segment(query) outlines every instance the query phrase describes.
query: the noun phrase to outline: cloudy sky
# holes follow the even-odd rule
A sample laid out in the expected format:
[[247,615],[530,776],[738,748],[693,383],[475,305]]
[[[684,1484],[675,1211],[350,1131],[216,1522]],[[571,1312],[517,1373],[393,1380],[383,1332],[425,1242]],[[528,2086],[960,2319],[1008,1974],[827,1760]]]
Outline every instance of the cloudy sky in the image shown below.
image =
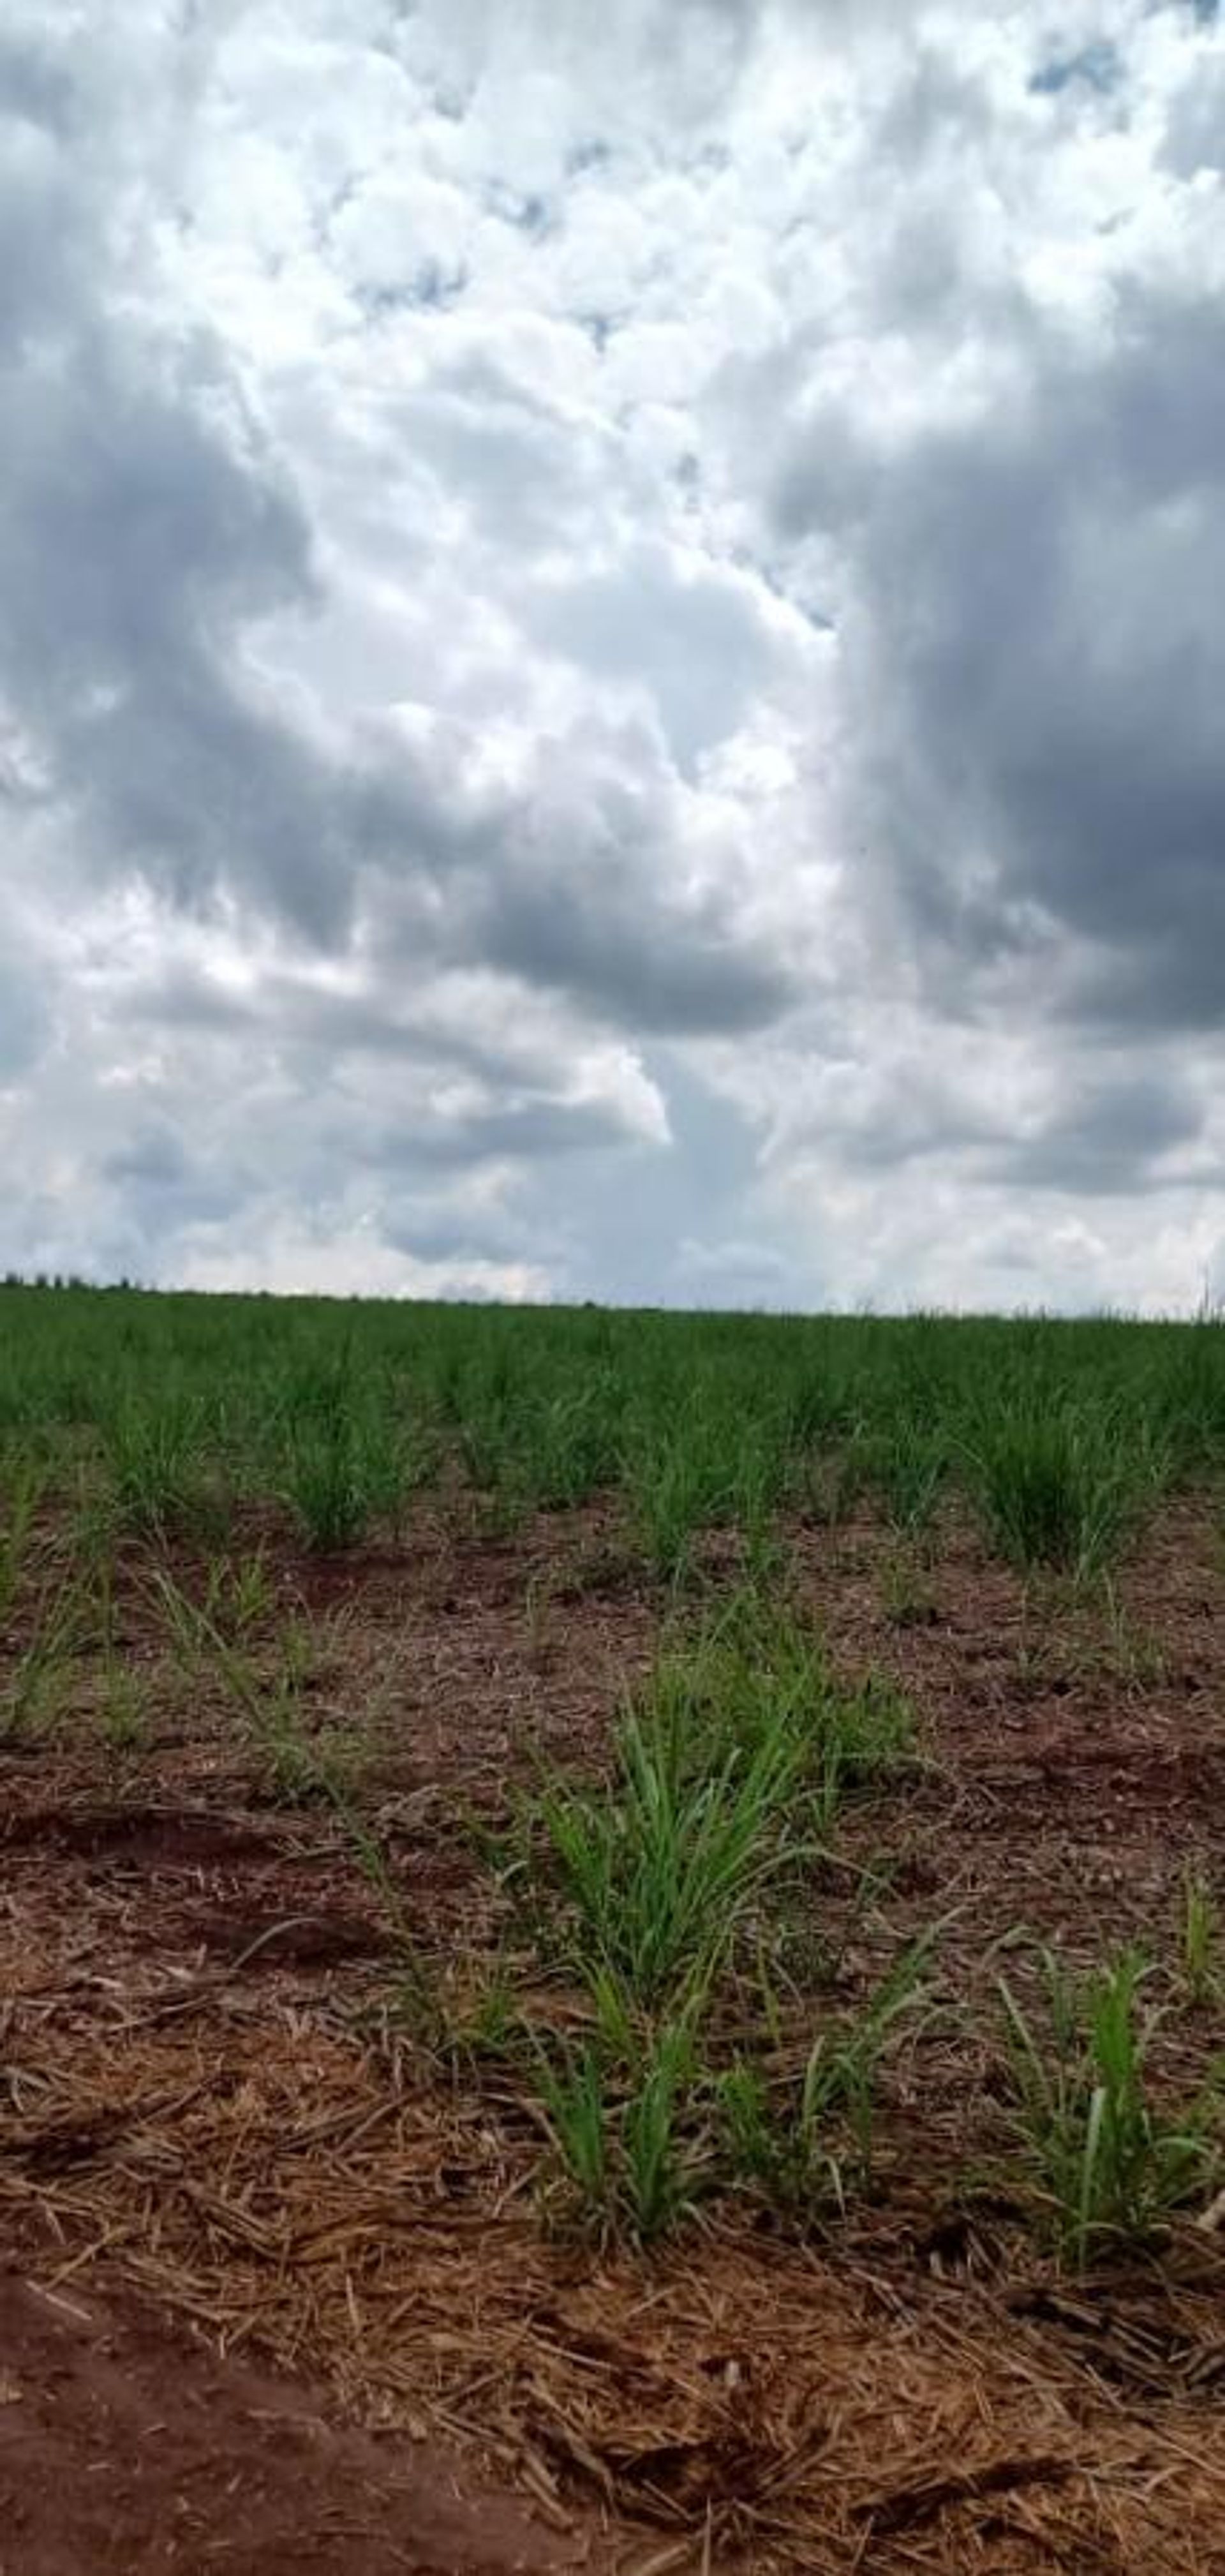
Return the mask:
[[0,44],[0,1263],[197,1284],[757,1304],[1190,1305],[1225,1282],[1225,28],[1207,0],[6,0],[2,0]]

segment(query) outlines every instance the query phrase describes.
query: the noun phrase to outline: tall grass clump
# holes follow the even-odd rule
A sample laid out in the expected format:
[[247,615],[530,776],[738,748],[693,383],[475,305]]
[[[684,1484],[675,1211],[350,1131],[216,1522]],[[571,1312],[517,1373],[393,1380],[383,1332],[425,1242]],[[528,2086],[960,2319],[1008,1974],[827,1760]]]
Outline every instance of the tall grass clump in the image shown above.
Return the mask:
[[934,1931],[911,1943],[856,2013],[820,2031],[798,2070],[786,2069],[772,2078],[750,2059],[740,2055],[723,2074],[716,2087],[718,2111],[734,2177],[791,2213],[814,2215],[832,2199],[842,2206],[850,2188],[865,2189],[871,2184],[878,2081],[882,2057],[899,2024],[916,2010],[924,1994],[924,1977],[935,1939]]
[[682,1419],[644,1420],[632,1437],[623,1469],[634,1537],[654,1574],[680,1583],[692,1570],[694,1543],[703,1530],[725,1519],[733,1509],[739,1456],[734,1425],[714,1414],[703,1419],[692,1408]]
[[111,1413],[102,1430],[112,1501],[119,1522],[138,1536],[163,1540],[178,1526],[198,1516],[203,1506],[201,1405],[182,1390],[155,1400],[130,1392]]
[[557,2177],[565,2187],[571,2215],[586,2230],[606,2237],[625,2233],[641,2244],[651,2243],[677,2225],[712,2178],[708,2161],[693,2138],[693,2105],[701,2077],[692,2015],[683,2014],[654,2026],[619,2071],[597,2044],[536,2046],[536,2085],[543,2124],[553,2150]]
[[679,1629],[619,1718],[610,1779],[598,1786],[551,1780],[531,1810],[525,1866],[538,1953],[581,1983],[586,2034],[581,2047],[538,2038],[540,2108],[572,2203],[586,2224],[647,2240],[672,2225],[712,2182],[752,2179],[780,2204],[828,2196],[817,2172],[867,2173],[876,2060],[915,1983],[908,1965],[846,2028],[816,2044],[795,2103],[757,2101],[753,2070],[716,2079],[702,2053],[718,2045],[726,2007],[742,1976],[762,1976],[762,1946],[798,1896],[802,1866],[849,1787],[908,1756],[912,1738],[905,1704],[877,1684],[837,1684],[813,1635],[786,1598],[746,1587],[689,1635]]
[[294,1429],[286,1448],[282,1491],[294,1514],[307,1547],[328,1554],[350,1548],[363,1538],[374,1508],[361,1446],[353,1425],[344,1420],[307,1421]]
[[871,1473],[891,1525],[903,1536],[915,1537],[928,1527],[936,1512],[949,1467],[948,1436],[910,1415],[902,1414],[871,1446]]
[[614,1780],[605,1792],[558,1784],[545,1789],[538,1811],[569,1911],[573,1948],[586,1975],[608,1974],[637,2002],[650,2009],[669,1993],[707,1988],[747,1906],[782,1865],[787,1804],[803,1767],[804,1746],[780,1712],[764,1724],[752,1749],[726,1747],[710,1763],[695,1764],[676,1700],[629,1710],[617,1733]]
[[859,1786],[905,1766],[915,1754],[914,1723],[907,1701],[891,1682],[872,1672],[852,1681],[832,1671],[822,1641],[784,1593],[745,1584],[708,1618],[695,1634],[662,1651],[650,1686],[658,1706],[675,1708],[682,1734],[696,1750],[751,1751],[764,1729],[778,1724],[799,1747],[799,1785],[821,1827],[828,1826],[843,1800]]
[[1181,1883],[1180,1928],[1181,1973],[1189,2000],[1197,2008],[1225,2002],[1225,1925],[1209,1879],[1198,1865],[1186,1863]]
[[1166,1467],[1161,1448],[1146,1426],[1127,1423],[1116,1408],[1068,1400],[1052,1390],[1008,1398],[992,1409],[982,1404],[965,1443],[971,1488],[992,1546],[1027,1572],[1048,1568],[1085,1578],[1099,1572],[1118,1552],[1144,1504],[1158,1489]]
[[603,1789],[552,1782],[539,1800],[539,1818],[569,1912],[573,1945],[586,1972],[610,1974],[641,2005],[654,2008],[666,1994],[706,1986],[731,1946],[745,1912],[815,1838],[854,1783],[906,1760],[913,1746],[910,1713],[895,1691],[871,1679],[852,1686],[834,1681],[817,1642],[785,1604],[744,1591],[696,1634],[661,1654],[647,1684],[623,1713],[615,1738],[613,1778]]
[[618,1418],[621,1389],[614,1373],[603,1368],[590,1381],[549,1395],[521,1414],[522,1430],[519,1446],[521,1481],[534,1502],[545,1509],[574,1508],[616,1481],[619,1464]]
[[1150,1970],[1137,1951],[1128,1948],[1083,1984],[1072,1980],[1049,1953],[1043,1954],[1043,2018],[1025,2011],[1007,1980],[1000,1985],[1014,2134],[1020,2142],[1042,2210],[1057,2246],[1081,2270],[1110,2246],[1143,2244],[1175,2212],[1210,2191],[1220,2173],[1225,2065],[1214,2071],[1197,2099],[1167,2108],[1154,2094],[1148,2061],[1161,2013],[1144,1999]]
[[413,1455],[406,1430],[376,1390],[340,1388],[290,1419],[282,1450],[281,1489],[309,1549],[325,1553],[345,1550],[360,1542],[375,1520],[395,1522],[419,1475],[421,1462]]
[[36,1514],[43,1489],[43,1472],[32,1459],[19,1459],[9,1476],[7,1488],[0,1510],[0,1627],[8,1619],[31,1553]]
[[33,1611],[32,1631],[8,1670],[0,1697],[0,1745],[13,1745],[25,1736],[43,1730],[55,1716],[66,1679],[87,1632],[88,1615],[83,1580],[77,1573],[61,1579],[53,1574],[43,1582]]

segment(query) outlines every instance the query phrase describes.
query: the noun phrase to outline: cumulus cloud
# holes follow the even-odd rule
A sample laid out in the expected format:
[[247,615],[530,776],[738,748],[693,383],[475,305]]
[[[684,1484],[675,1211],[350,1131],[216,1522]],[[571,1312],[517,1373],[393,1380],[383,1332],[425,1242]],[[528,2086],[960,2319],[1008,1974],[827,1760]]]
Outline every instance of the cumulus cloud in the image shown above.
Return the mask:
[[0,805],[8,862],[0,948],[0,1136],[40,1181],[8,1201],[0,1261],[234,1282],[808,1303],[830,1298],[1191,1302],[1224,1232],[1225,815],[1222,482],[1225,35],[1208,6],[917,7],[765,0],[636,0],[583,30],[561,2],[318,0],[186,13],[162,0],[79,14],[15,2],[0,33]]
[[[855,749],[847,765],[847,796],[861,799],[878,869],[940,971],[969,975],[1015,947],[1068,945],[1067,1008],[1163,1028],[1219,1027],[1225,1010],[1225,751],[1215,713],[1225,681],[1225,636],[1215,607],[1225,575],[1225,465],[1211,426],[1225,401],[1225,331],[1208,301],[1128,293],[1119,297],[1107,346],[1091,356],[1041,337],[1026,353],[1028,381],[990,417],[919,432],[899,457],[864,456],[847,506],[856,514],[843,676]],[[810,503],[828,521],[839,505],[818,473]],[[792,464],[784,493],[792,525],[800,514],[800,466]]]

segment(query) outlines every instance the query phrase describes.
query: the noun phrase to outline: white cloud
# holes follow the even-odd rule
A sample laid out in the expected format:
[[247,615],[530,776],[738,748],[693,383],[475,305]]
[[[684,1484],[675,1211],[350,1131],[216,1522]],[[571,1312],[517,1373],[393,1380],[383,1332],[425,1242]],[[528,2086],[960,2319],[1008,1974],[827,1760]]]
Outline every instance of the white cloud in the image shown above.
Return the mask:
[[803,6],[788,0],[636,0],[581,26],[563,2],[266,0],[195,13],[129,0],[113,14],[14,6],[0,36],[0,217],[14,251],[0,279],[0,789],[11,856],[0,980],[0,1127],[38,1183],[7,1201],[0,1260],[266,1285],[724,1298],[1193,1303],[1225,1231],[1221,1097],[1225,881],[1219,618],[1225,228],[1210,102],[1225,91],[1225,32],[1182,4],[1064,5]]

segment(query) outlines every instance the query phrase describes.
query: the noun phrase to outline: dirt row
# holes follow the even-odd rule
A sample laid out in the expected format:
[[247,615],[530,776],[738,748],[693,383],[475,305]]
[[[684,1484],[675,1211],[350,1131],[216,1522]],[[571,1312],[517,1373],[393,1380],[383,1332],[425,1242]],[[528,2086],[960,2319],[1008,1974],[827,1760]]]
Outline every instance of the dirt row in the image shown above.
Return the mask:
[[[1225,1629],[1213,1514],[1180,1505],[1121,1574],[1112,1603],[1030,1593],[954,1528],[928,1563],[899,1565],[896,1540],[871,1526],[794,1533],[796,1593],[844,1671],[887,1670],[910,1695],[922,1761],[848,1816],[810,1897],[842,1993],[938,1914],[947,2009],[892,2077],[881,2195],[807,2243],[748,2206],[713,2204],[662,2252],[615,2254],[548,2234],[534,2189],[542,2142],[519,2091],[494,2068],[439,2067],[417,2043],[385,1900],[332,1812],[279,1800],[229,1709],[172,1676],[136,1575],[123,1597],[123,1651],[148,1682],[155,1720],[139,1745],[116,1746],[88,1722],[95,1676],[45,1735],[0,1758],[0,2570],[341,2569],[677,2568],[1225,2570],[1225,2234],[1192,2225],[1160,2253],[1073,2283],[965,2171],[994,2120],[990,1998],[1000,1959],[1041,1938],[1084,1965],[1133,1937],[1172,1963],[1187,1859],[1225,1900]],[[277,1598],[315,1637],[311,1722],[364,1725],[360,1794],[415,1935],[435,1958],[495,1955],[506,1925],[470,1821],[497,1817],[539,1757],[598,1768],[620,1692],[646,1664],[666,1605],[617,1560],[594,1514],[544,1518],[515,1543],[275,1565]],[[1172,2014],[1160,2045],[1171,2084],[1225,2043],[1211,2008]],[[878,1895],[860,1916],[846,1894],[869,1870]]]

